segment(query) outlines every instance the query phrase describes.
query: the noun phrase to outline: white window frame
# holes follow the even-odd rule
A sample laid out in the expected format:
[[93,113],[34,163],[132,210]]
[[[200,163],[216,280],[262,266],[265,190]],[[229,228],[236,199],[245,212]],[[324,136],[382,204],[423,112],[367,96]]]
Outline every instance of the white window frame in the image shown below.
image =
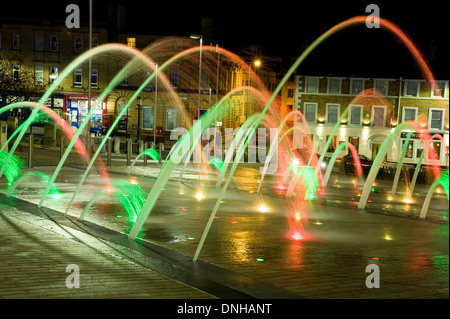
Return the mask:
[[[336,103],[327,103],[326,106],[325,123],[330,124],[337,124],[335,123],[339,122],[340,116],[340,104]],[[337,115],[336,122],[329,122],[328,120],[329,110],[329,106],[337,106]]]
[[[177,128],[179,118],[178,117],[178,110],[176,108],[172,107],[167,107],[166,110],[166,125],[165,130],[167,131],[171,131]],[[169,121],[168,123],[169,117],[169,112],[171,112],[171,111],[176,113],[177,115],[175,126],[176,127],[172,127],[174,128],[169,129]]]
[[21,38],[19,33],[13,33],[12,36],[12,49],[15,50],[20,50],[21,48]]
[[43,85],[44,79],[44,67],[42,66],[35,66],[35,85]]
[[[386,113],[387,107],[382,105],[372,105],[371,120],[371,126],[374,127],[386,127]],[[374,125],[375,112],[375,108],[382,108],[384,109],[383,118],[383,124],[382,126],[376,125]]]
[[[355,96],[359,94],[365,90],[365,80],[363,79],[351,79],[350,84],[350,95],[355,95]],[[362,84],[361,91],[357,93],[354,93],[353,86],[355,81],[361,81]]]
[[439,163],[441,160],[441,155],[443,151],[443,147],[445,150],[445,145],[443,144],[441,140],[435,139],[431,140],[430,139],[430,143],[438,143],[440,144],[440,148],[439,146],[440,153],[437,154],[437,159],[431,159],[430,156],[431,155],[430,148],[426,147],[425,149],[426,153],[425,156],[427,161],[434,163]]
[[83,51],[83,38],[80,36],[78,36],[74,38],[74,52],[77,53],[82,53]]
[[49,71],[49,83],[53,83],[53,82],[58,76],[59,70],[57,66],[50,66]]
[[[20,81],[20,65],[14,64],[12,67],[12,78],[13,82],[17,82]],[[16,75],[16,71],[17,73],[17,78]]]
[[[50,52],[59,52],[59,36],[57,35],[50,35],[50,49],[49,47]],[[56,48],[54,50],[53,48],[53,44],[56,44]]]
[[[154,106],[143,106],[142,109],[142,120],[143,118],[141,125],[143,130],[154,130]],[[150,109],[151,111],[151,119],[150,127],[144,127],[144,121],[145,117],[144,115],[146,110],[147,110]]]
[[[98,69],[91,69],[91,88],[98,88],[98,82],[99,84],[98,79],[99,75],[98,73]],[[92,81],[92,79],[95,74],[96,82]]]
[[[74,79],[73,86],[76,87],[82,87],[83,79],[83,72],[82,68],[78,68],[74,70]],[[77,79],[77,75],[81,76],[80,77],[80,81],[78,83]]]
[[[317,123],[317,115],[318,103],[316,102],[304,102],[303,108],[303,112],[305,119],[307,123]],[[306,106],[307,104],[312,105],[314,105],[315,111],[315,115],[314,121],[308,121],[306,117],[307,117],[306,110]]]
[[446,98],[446,94],[448,85],[448,82],[444,81],[436,81],[436,84],[440,84],[443,83],[444,85],[443,91],[441,91],[442,95],[435,95],[435,91],[433,83],[431,86],[431,95],[429,96],[436,98]]
[[[408,153],[405,153],[404,160],[408,162],[410,161],[414,161],[416,157],[416,149],[417,147],[414,139],[412,138],[410,138],[409,143],[412,143],[412,155],[411,157],[407,157],[406,154]],[[407,139],[406,138],[402,138],[401,137],[400,142],[399,154],[398,155],[400,159],[404,144],[405,143]]]
[[413,109],[415,112],[415,119],[412,121],[417,121],[418,113],[418,107],[406,106],[405,105],[402,109],[402,123],[406,122],[405,117],[405,113],[406,113],[405,111],[409,109]]
[[[338,78],[329,78],[328,81],[327,93],[330,94],[341,94],[342,90],[342,79]],[[339,83],[339,88],[338,92],[331,92],[331,83],[332,79],[334,81],[338,81]]]
[[[349,105],[350,110],[349,111],[350,115],[347,122],[348,122],[348,125],[355,126],[362,126],[363,122],[363,105],[362,105],[353,104]],[[360,115],[359,124],[355,124],[351,123],[352,115],[352,108],[359,108],[360,110]]]
[[[122,102],[117,105],[117,117],[121,112],[126,106],[126,103]],[[123,118],[128,117],[130,108],[128,107],[126,111],[122,116],[121,118]]]
[[[45,49],[45,39],[43,34],[35,34],[35,41],[34,50],[38,52],[43,52]],[[41,45],[38,45],[39,44]]]
[[[305,80],[305,93],[318,93],[319,91],[319,78],[315,77],[307,77]],[[316,81],[316,89],[311,91],[309,91],[308,86],[309,88],[310,81]]]
[[[381,79],[374,79],[373,82],[373,88],[377,90],[379,92],[384,96],[388,96],[389,86],[389,80]],[[377,82],[384,82],[385,85],[386,83],[386,89],[385,87],[384,92],[380,90],[378,90],[377,86]]]
[[[432,131],[442,131],[444,130],[445,114],[445,108],[429,108],[428,123],[428,129]],[[432,111],[442,111],[441,124],[440,128],[439,129],[431,127],[432,119]]]
[[[402,94],[406,97],[419,97],[420,87],[420,81],[416,80],[405,80],[404,83],[404,94]],[[408,90],[408,84],[414,82],[418,83],[417,84],[416,94],[415,95],[411,95],[407,94]]]

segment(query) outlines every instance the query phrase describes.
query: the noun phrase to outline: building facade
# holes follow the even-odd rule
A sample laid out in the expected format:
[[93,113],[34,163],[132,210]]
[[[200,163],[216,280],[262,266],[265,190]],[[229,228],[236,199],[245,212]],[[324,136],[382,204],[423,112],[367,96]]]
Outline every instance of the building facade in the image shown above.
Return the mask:
[[[394,142],[392,149],[388,151],[386,162],[397,162],[403,146],[409,132],[414,131],[410,138],[405,155],[404,163],[417,163],[424,150],[423,164],[437,164],[441,166],[448,166],[449,131],[449,81],[436,81],[436,88],[429,80],[417,79],[395,79],[306,76],[297,75],[294,82],[288,82],[283,90],[286,96],[284,104],[288,107],[292,106],[303,113],[305,119],[297,118],[296,125],[307,125],[308,134],[315,146],[315,150],[320,154],[324,149],[330,134],[334,136],[326,152],[327,156],[331,156],[338,146],[344,142],[351,143],[359,153],[373,160],[383,143],[391,132],[399,125],[407,121],[412,121],[418,123],[414,128],[406,127]],[[436,151],[437,159],[433,158],[429,149],[422,140],[423,132],[434,136],[430,146]],[[296,129],[294,136],[298,148],[306,148],[305,134]],[[340,151],[340,157],[346,155],[349,151],[347,146]]]

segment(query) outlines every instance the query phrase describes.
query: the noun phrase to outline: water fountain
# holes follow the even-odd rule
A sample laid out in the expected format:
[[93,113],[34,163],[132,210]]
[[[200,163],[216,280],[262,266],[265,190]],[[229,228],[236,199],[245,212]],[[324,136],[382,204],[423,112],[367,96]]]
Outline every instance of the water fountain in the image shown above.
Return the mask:
[[[181,165],[180,183],[187,163],[202,137],[203,132],[210,127],[225,110],[227,101],[235,94],[246,93],[255,97],[260,108],[256,113],[249,117],[237,132],[228,150],[224,160],[218,157],[211,159],[210,163],[216,167],[218,176],[215,186],[209,188],[218,190],[217,198],[207,220],[193,258],[194,262],[198,259],[213,222],[245,151],[260,125],[278,130],[271,144],[263,166],[257,192],[259,194],[270,162],[277,159],[281,163],[278,176],[281,186],[286,183],[291,172],[295,172],[287,187],[286,197],[291,208],[288,213],[289,236],[295,240],[306,238],[302,222],[308,219],[304,201],[315,197],[315,192],[319,185],[324,190],[339,152],[347,145],[353,154],[357,154],[353,146],[346,142],[336,147],[323,179],[320,166],[342,120],[348,114],[348,108],[345,109],[332,131],[317,161],[312,163],[314,152],[307,164],[302,162],[300,167],[296,165],[292,166],[289,160],[297,154],[285,146],[283,150],[283,156],[276,153],[282,142],[291,143],[289,133],[296,130],[306,133],[306,127],[296,126],[289,128],[284,127],[288,118],[296,115],[303,117],[303,113],[293,110],[281,122],[278,118],[276,97],[289,78],[307,57],[324,41],[336,33],[349,27],[364,24],[367,17],[354,17],[338,24],[317,38],[297,59],[271,94],[265,89],[261,81],[242,59],[225,49],[205,46],[203,50],[212,52],[218,50],[221,56],[226,56],[242,67],[250,70],[250,75],[255,87],[237,87],[216,103],[195,123],[187,123],[187,131],[171,150],[161,167],[158,176],[149,192],[145,193],[136,186],[127,185],[123,182],[119,185],[110,185],[106,169],[101,163],[100,152],[121,117],[149,83],[157,78],[172,96],[180,112],[185,112],[185,108],[162,72],[173,63],[199,53],[199,47],[188,48],[174,55],[157,68],[155,61],[144,52],[155,52],[157,46],[152,46],[142,52],[121,44],[108,44],[97,47],[79,56],[64,70],[42,97],[38,103],[24,102],[2,108],[1,112],[20,106],[33,107],[31,115],[15,133],[17,137],[9,154],[1,153],[0,164],[3,163],[0,176],[4,173],[9,176],[9,166],[15,160],[14,153],[25,133],[41,111],[47,112],[66,134],[70,142],[64,154],[47,183],[47,187],[38,204],[41,208],[74,145],[78,152],[86,162],[87,166],[63,214],[67,215],[75,199],[95,162],[99,159],[106,185],[92,196],[79,218],[80,222],[84,220],[88,211],[93,204],[104,196],[115,195],[129,214],[132,227],[128,235],[129,240],[135,240],[159,199],[163,190],[177,167]],[[111,126],[94,155],[89,160],[85,149],[79,138],[88,123],[83,120],[76,134],[67,129],[62,119],[53,115],[43,103],[52,94],[63,78],[70,75],[74,69],[89,59],[98,55],[119,53],[131,58],[131,61],[121,69],[96,101],[95,105],[99,104],[123,78],[126,74],[141,67],[151,72],[135,92]],[[372,186],[385,155],[404,128],[417,129],[413,123],[402,123],[396,127],[383,144],[378,154],[363,186],[358,208],[365,208]],[[390,32],[407,47],[421,68],[425,77],[433,82],[434,78],[427,63],[412,41],[399,28],[389,21],[381,19],[381,26]],[[155,150],[147,149],[134,160],[133,167],[140,156],[149,156],[159,163]],[[17,179],[20,173],[16,173],[12,178],[17,181],[12,190],[24,180]],[[448,174],[446,182],[434,183],[430,189],[429,195],[438,184],[448,183]],[[426,213],[431,198],[427,198],[423,209]],[[267,212],[267,207],[261,204],[260,212]],[[303,180],[301,189],[297,188],[298,180]],[[397,176],[391,193],[395,194]],[[400,159],[398,171],[402,165]],[[303,199],[296,192],[303,194]],[[359,174],[361,166],[357,165]],[[91,112],[85,117],[90,118]],[[260,195],[259,200],[264,203]]]

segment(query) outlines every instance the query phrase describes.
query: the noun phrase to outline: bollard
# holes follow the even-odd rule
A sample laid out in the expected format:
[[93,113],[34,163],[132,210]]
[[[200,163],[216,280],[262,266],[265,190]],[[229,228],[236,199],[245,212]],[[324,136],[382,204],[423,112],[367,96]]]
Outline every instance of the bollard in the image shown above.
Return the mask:
[[64,137],[65,136],[61,135],[60,140],[60,158],[61,160],[64,154]]
[[121,154],[120,153],[120,137],[114,137],[114,153],[117,155]]
[[161,161],[162,157],[162,153],[164,150],[164,143],[159,143],[159,158]]
[[[143,157],[143,165],[146,166],[147,164],[147,155],[144,154]],[[145,142],[144,145],[144,150],[147,150],[148,146],[148,142]]]
[[144,150],[144,144],[143,140],[138,140],[137,142],[138,148],[138,153],[137,151],[138,156],[140,153],[141,155]]
[[108,137],[108,144],[107,161],[107,166],[111,166],[111,159],[112,145],[112,141],[111,137]]
[[28,168],[33,168],[33,160],[34,142],[34,133],[30,133],[29,140],[29,145],[28,162]]
[[130,166],[131,165],[131,161],[132,145],[132,141],[129,137],[129,139],[127,139],[127,166]]

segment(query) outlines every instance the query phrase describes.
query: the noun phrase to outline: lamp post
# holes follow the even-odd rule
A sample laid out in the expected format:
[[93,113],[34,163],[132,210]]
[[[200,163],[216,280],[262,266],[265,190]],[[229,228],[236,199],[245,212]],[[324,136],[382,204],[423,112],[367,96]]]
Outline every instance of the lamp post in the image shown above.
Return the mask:
[[[88,109],[87,107],[88,115],[91,110],[91,84],[92,78],[91,80],[92,64],[91,57],[89,57],[88,66]],[[90,117],[86,119],[87,121],[87,133],[86,140],[87,152],[90,157],[91,155],[91,138],[90,140],[91,134],[90,130],[91,124],[91,119]],[[91,50],[92,46],[92,0],[89,0],[89,50]]]
[[142,96],[138,96],[137,101],[138,99],[137,107],[138,105],[138,114],[137,131],[137,137],[136,142],[138,142],[140,138],[140,128],[141,114]]
[[155,103],[153,118],[153,126],[154,134],[153,141],[156,149],[156,116],[157,100],[158,82],[158,73],[157,75],[158,69],[158,64],[156,64],[155,71],[156,76],[155,77],[155,99],[154,103]]
[[[249,88],[251,85],[251,74],[252,64],[255,68],[255,69],[260,67],[261,65],[261,60],[257,59],[258,60],[255,60],[248,65],[248,75],[249,79],[248,84],[249,82]],[[249,92],[247,89],[247,108],[245,108],[245,120],[249,119],[248,118],[248,109],[250,105],[249,100]]]
[[198,92],[198,101],[197,116],[199,119],[200,115],[200,111],[201,91],[201,77],[202,57],[202,48],[203,36],[200,34],[193,34],[189,36],[191,39],[195,39],[200,41],[200,49],[199,68],[199,73]]

